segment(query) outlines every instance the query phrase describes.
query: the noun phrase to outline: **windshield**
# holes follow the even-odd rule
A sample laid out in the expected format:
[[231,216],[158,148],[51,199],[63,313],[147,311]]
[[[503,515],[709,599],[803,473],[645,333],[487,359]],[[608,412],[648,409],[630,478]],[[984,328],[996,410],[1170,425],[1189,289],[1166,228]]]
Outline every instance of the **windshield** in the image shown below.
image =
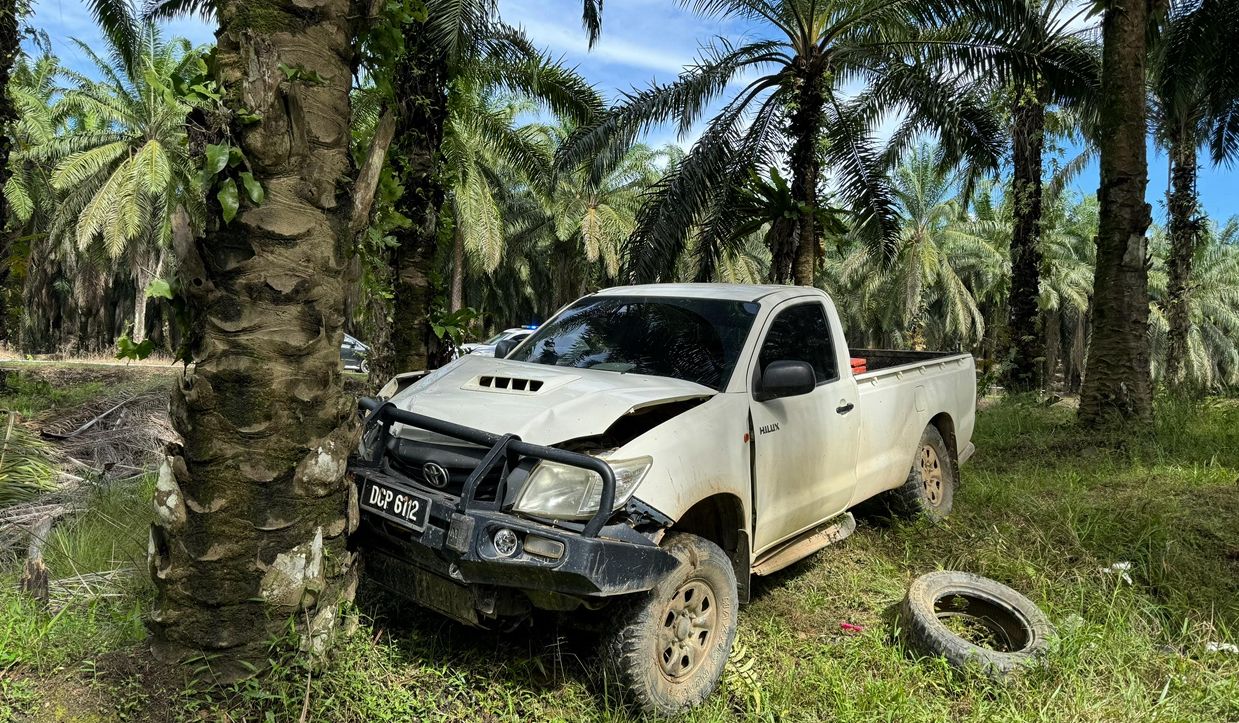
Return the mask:
[[589,297],[568,308],[523,343],[506,358],[511,360],[570,367],[668,377],[694,382],[721,391],[729,380],[758,309],[757,303],[709,299],[682,299],[651,297]]
[[504,331],[493,336],[482,343],[482,345],[491,346],[496,345],[500,341],[504,339],[510,332]]

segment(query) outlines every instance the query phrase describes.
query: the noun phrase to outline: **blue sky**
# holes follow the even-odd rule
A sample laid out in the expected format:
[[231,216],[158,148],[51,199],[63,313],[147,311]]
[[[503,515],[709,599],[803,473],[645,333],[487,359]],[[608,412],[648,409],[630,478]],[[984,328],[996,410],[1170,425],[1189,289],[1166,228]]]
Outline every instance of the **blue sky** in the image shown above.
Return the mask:
[[[500,0],[505,21],[524,27],[528,35],[552,54],[579,68],[580,72],[613,100],[623,91],[673,79],[684,64],[692,60],[701,46],[720,34],[735,39],[754,33],[754,29],[737,22],[701,18],[679,7],[673,0],[606,0],[601,41],[590,52],[585,35],[580,25],[580,0]],[[87,70],[86,57],[67,40],[75,36],[97,50],[103,42],[81,0],[36,0],[34,25],[50,34],[56,51],[71,68]],[[1199,183],[1202,204],[1211,218],[1222,219],[1239,213],[1239,168],[1217,168],[1204,164]],[[1167,181],[1166,155],[1154,149],[1150,156],[1149,201],[1153,204],[1155,220],[1164,221],[1164,197]],[[183,36],[196,43],[212,42],[212,29],[197,19],[187,19],[168,24],[167,33]],[[656,129],[646,141],[656,145],[674,141],[691,143],[699,129],[694,129],[684,138],[678,138],[672,128]],[[1081,193],[1095,193],[1099,171],[1095,161],[1074,185]]]

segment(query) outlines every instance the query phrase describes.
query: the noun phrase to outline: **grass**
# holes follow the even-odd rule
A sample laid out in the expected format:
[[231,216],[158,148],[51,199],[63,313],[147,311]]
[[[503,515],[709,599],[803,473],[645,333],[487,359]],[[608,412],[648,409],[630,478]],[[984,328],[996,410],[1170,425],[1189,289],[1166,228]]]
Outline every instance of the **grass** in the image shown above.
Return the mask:
[[[754,600],[741,614],[737,649],[719,692],[684,721],[773,720],[1022,721],[1239,721],[1239,655],[1205,652],[1206,642],[1239,642],[1239,403],[1162,404],[1153,429],[1090,435],[1075,427],[1071,409],[1015,398],[979,414],[976,458],[966,467],[953,518],[938,527],[865,516],[854,536],[774,576],[757,581]],[[310,721],[498,720],[627,721],[599,672],[591,633],[551,617],[507,635],[476,632],[363,588],[358,600],[364,621],[357,633],[341,642],[331,668],[310,674],[293,655],[274,653],[270,673],[208,697],[148,663],[139,641],[149,590],[139,572],[122,596],[71,606],[58,614],[36,611],[17,598],[8,579],[0,580],[0,671],[0,715],[38,720],[299,720],[308,691]],[[940,660],[915,657],[899,643],[891,611],[914,576],[938,568],[967,570],[992,577],[1026,593],[1046,611],[1059,633],[1045,664],[1004,683],[953,670]],[[146,512],[130,505],[149,489],[100,490],[91,515],[63,531],[63,558],[51,558],[54,576],[81,565],[100,569],[143,552]],[[1129,561],[1131,583],[1107,567]]]
[[171,389],[172,377],[180,368],[171,366],[147,366],[97,365],[69,362],[49,362],[36,365],[9,361],[0,361],[0,410],[13,411],[26,418],[44,416],[74,408],[106,396],[112,397],[146,392],[161,387]]

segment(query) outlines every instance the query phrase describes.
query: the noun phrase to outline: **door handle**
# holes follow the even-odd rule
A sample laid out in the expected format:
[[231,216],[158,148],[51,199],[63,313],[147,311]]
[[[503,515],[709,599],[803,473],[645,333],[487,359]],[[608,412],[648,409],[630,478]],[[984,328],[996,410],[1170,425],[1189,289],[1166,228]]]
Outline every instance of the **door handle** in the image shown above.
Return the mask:
[[847,414],[853,410],[855,405],[849,402],[841,406],[837,407],[836,412],[841,415]]

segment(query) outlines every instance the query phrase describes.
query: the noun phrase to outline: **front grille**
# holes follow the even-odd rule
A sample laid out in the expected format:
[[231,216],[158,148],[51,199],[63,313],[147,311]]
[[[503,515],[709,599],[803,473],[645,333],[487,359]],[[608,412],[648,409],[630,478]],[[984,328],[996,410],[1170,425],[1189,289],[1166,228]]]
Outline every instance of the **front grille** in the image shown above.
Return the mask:
[[[395,439],[389,449],[388,459],[394,470],[405,476],[418,485],[458,497],[463,493],[464,484],[485,455],[487,450],[480,448],[417,442],[405,439]],[[503,471],[501,464],[487,474],[480,484],[475,495],[476,500],[494,501]]]

